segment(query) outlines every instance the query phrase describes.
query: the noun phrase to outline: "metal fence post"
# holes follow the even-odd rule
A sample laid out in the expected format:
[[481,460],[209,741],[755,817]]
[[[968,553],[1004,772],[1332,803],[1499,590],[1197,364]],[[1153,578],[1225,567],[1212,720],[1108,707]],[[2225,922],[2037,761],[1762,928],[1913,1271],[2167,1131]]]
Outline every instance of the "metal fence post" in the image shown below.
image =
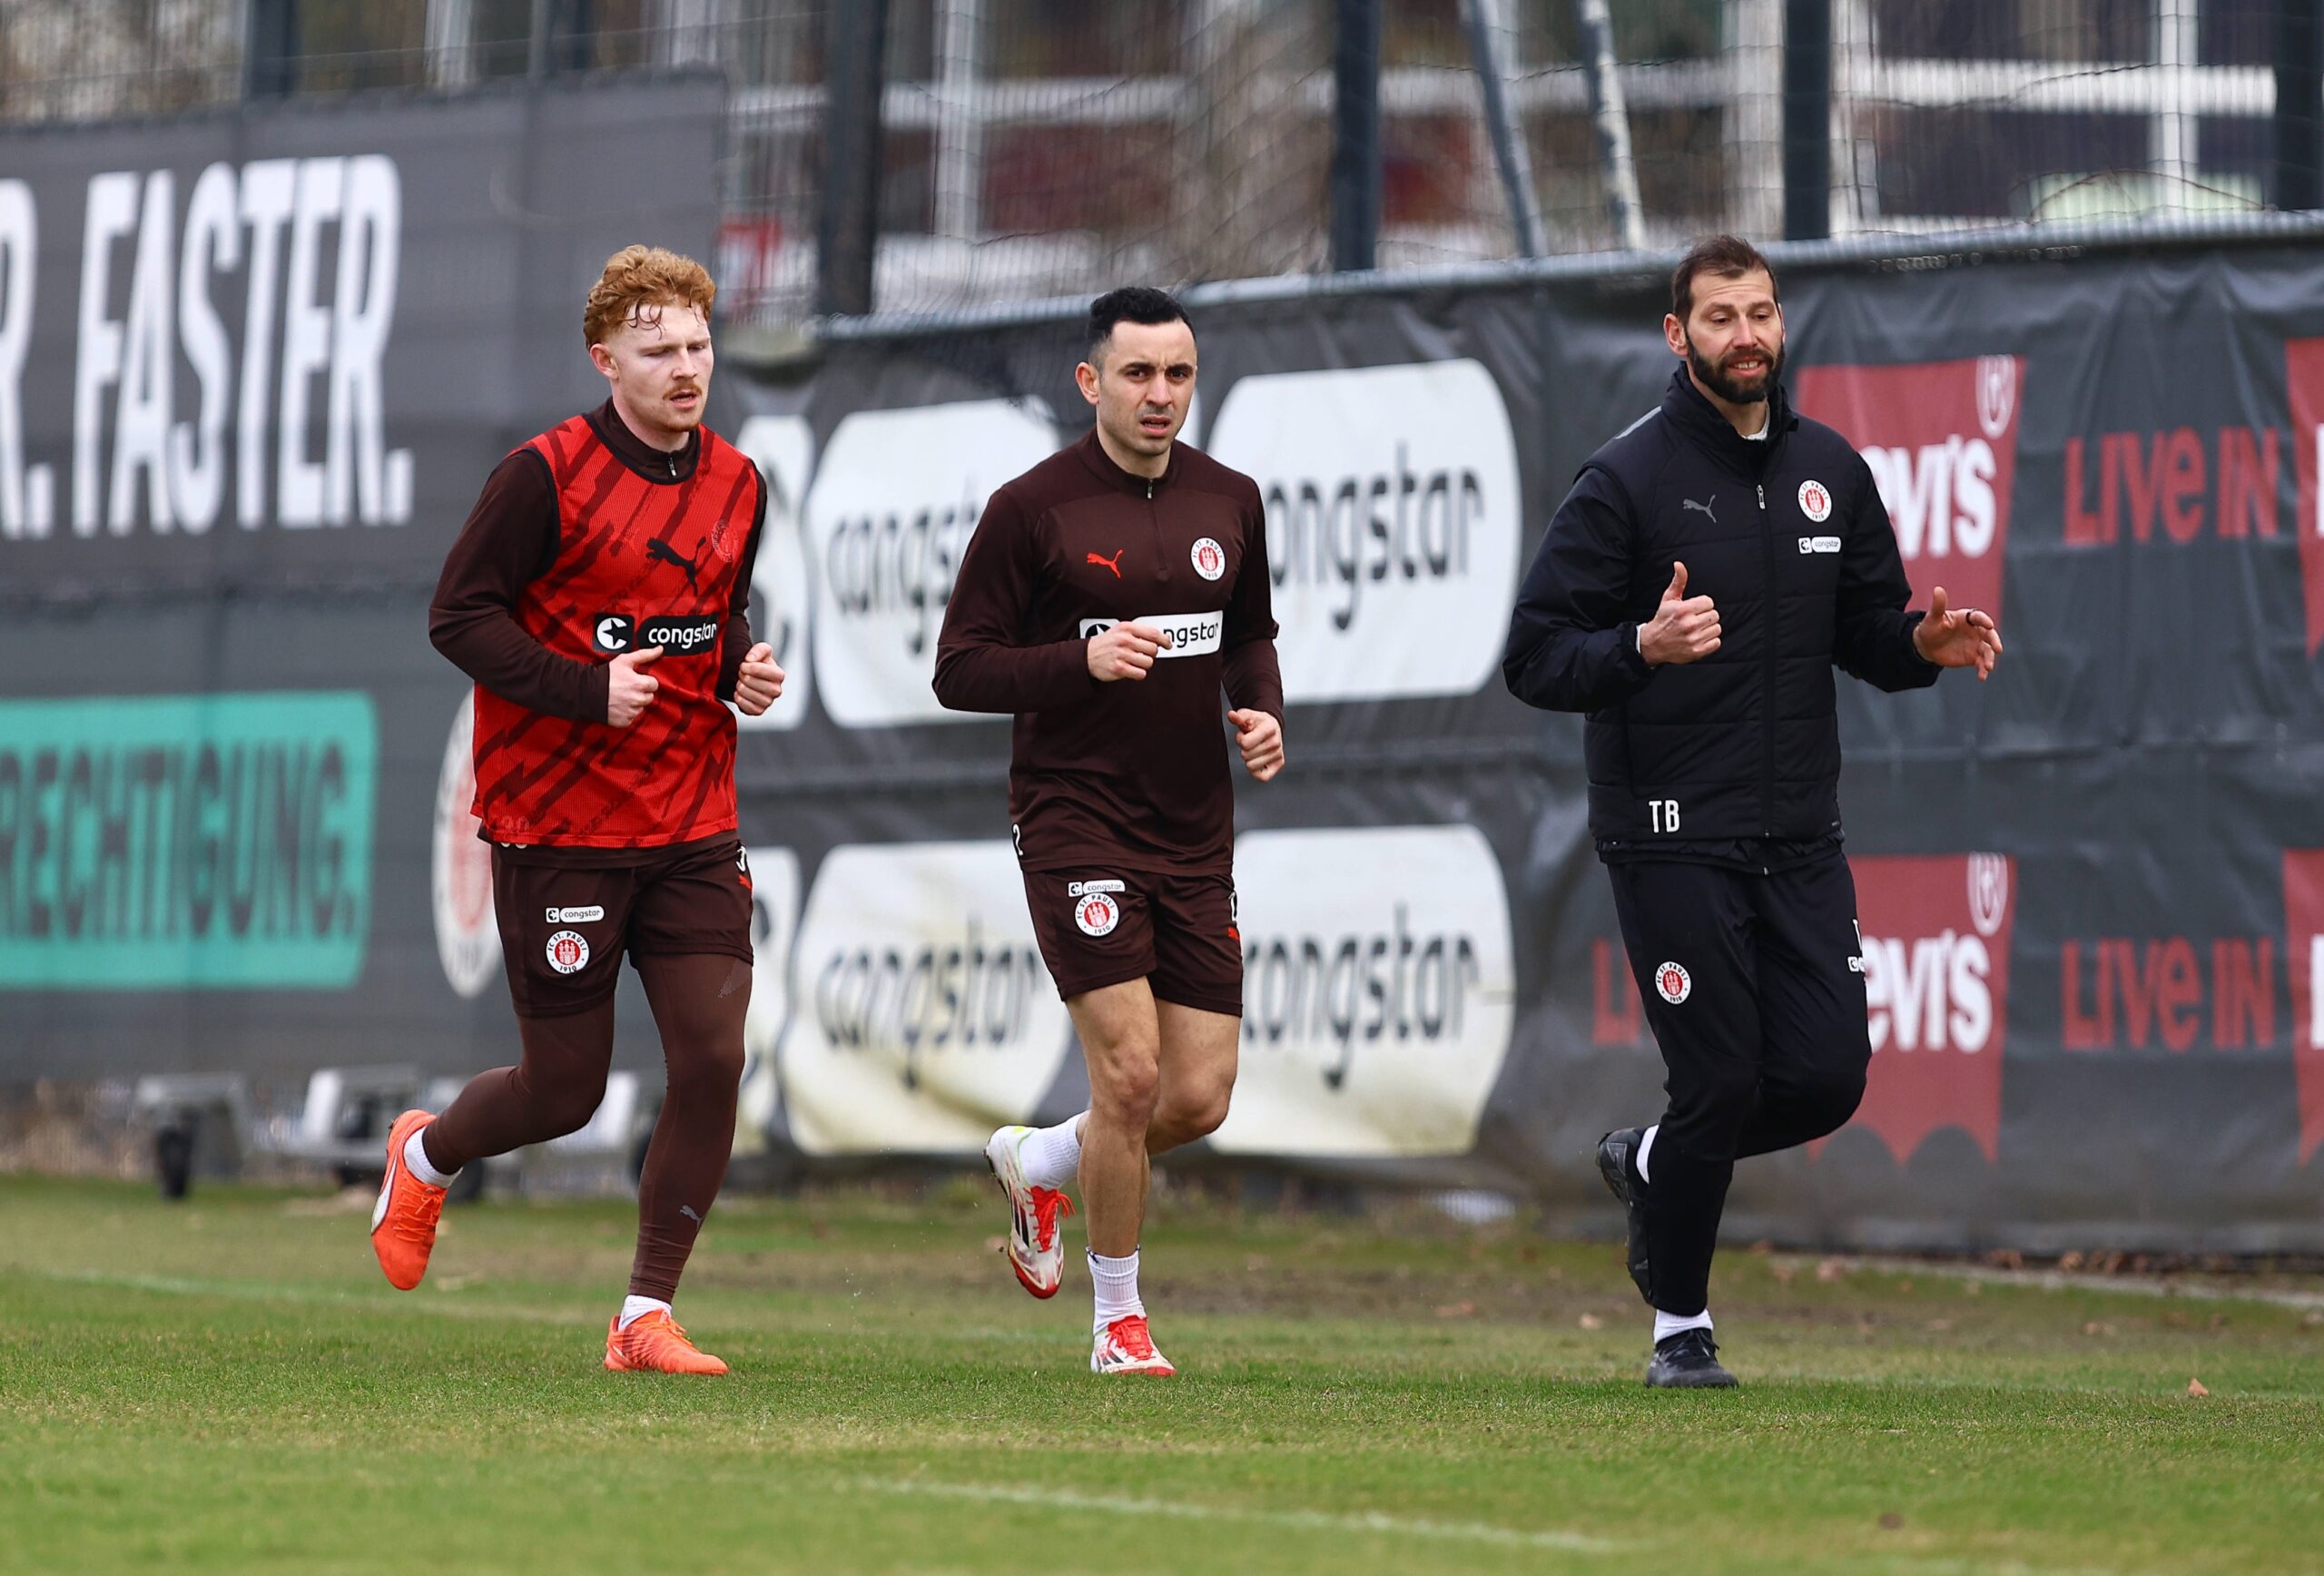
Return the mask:
[[297,90],[300,48],[297,0],[249,0],[246,15],[246,37],[244,64],[244,96],[251,98],[285,97]]
[[1335,5],[1334,141],[1330,173],[1330,240],[1333,270],[1345,271],[1374,269],[1383,202],[1383,160],[1379,94],[1383,19],[1383,0],[1338,0]]
[[2283,212],[2324,208],[2324,145],[2319,145],[2319,121],[2324,115],[2324,0],[2279,0],[2273,128],[2274,206]]
[[1610,219],[1622,246],[1641,251],[1646,245],[1642,204],[1636,172],[1626,100],[1620,80],[1611,16],[1606,0],[1576,0],[1577,18],[1583,55],[1590,73],[1591,111],[1598,140],[1601,173]]
[[1829,235],[1831,202],[1830,153],[1832,89],[1832,0],[1787,0],[1783,76],[1784,237],[1788,240],[1822,240]]
[[1514,41],[1500,0],[1462,0],[1462,13],[1471,48],[1472,68],[1478,76],[1483,118],[1504,195],[1516,253],[1521,257],[1541,256],[1546,249],[1545,229],[1532,180],[1529,153],[1520,115],[1512,102]]
[[888,0],[853,0],[831,8],[824,132],[826,159],[818,223],[817,311],[823,315],[862,315],[872,310],[881,177],[883,163],[882,106]]

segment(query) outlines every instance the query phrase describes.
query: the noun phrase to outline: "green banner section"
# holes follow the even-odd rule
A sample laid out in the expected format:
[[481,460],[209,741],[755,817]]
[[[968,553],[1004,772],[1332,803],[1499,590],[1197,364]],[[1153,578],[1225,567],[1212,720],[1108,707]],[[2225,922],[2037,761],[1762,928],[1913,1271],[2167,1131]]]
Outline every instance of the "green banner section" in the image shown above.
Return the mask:
[[0,702],[0,990],[344,989],[361,972],[369,925],[378,729],[372,699],[361,692],[275,692]]

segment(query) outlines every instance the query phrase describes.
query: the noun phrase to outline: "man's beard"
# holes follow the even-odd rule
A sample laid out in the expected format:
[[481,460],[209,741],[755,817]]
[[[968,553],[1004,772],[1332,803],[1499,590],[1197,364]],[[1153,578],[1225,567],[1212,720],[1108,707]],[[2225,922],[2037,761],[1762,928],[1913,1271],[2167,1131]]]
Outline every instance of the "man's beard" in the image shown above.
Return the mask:
[[1738,382],[1703,357],[1689,337],[1687,341],[1689,364],[1697,379],[1718,397],[1735,405],[1764,401],[1783,370],[1784,354],[1780,347],[1773,350],[1762,350],[1758,353],[1767,361],[1767,370],[1755,386]]

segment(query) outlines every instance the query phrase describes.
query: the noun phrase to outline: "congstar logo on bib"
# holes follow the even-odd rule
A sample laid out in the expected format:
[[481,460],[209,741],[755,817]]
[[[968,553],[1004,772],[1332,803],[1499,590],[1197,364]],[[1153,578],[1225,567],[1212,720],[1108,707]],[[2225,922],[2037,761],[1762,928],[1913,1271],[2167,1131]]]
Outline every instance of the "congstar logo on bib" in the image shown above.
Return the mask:
[[1492,376],[1479,362],[1464,360],[1246,377],[1233,384],[1210,430],[1209,452],[1256,479],[1265,503],[1269,571],[1285,695],[1294,702],[1470,694],[1496,675],[1518,573],[1521,502],[1516,446],[1506,406]]
[[696,655],[716,649],[725,621],[715,615],[687,617],[653,616],[640,622],[621,615],[600,615],[595,621],[594,643],[597,650],[610,655],[657,647],[669,656]]

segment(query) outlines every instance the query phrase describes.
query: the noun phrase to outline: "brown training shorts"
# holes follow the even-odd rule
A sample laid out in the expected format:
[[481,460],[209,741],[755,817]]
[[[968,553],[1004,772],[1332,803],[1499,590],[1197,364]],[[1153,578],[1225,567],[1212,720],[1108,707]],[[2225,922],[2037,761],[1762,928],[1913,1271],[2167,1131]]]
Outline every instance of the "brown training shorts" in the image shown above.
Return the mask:
[[1146,977],[1156,999],[1238,1018],[1241,1014],[1244,965],[1235,888],[1230,875],[1151,873],[1096,866],[1022,872],[1038,947],[1063,999],[1110,985]]
[[511,995],[519,1017],[557,1017],[595,1008],[615,991],[622,955],[723,954],[751,961],[753,901],[747,859],[737,837],[663,856],[641,849],[637,863],[595,870],[535,862],[495,847],[491,863],[496,910]]

